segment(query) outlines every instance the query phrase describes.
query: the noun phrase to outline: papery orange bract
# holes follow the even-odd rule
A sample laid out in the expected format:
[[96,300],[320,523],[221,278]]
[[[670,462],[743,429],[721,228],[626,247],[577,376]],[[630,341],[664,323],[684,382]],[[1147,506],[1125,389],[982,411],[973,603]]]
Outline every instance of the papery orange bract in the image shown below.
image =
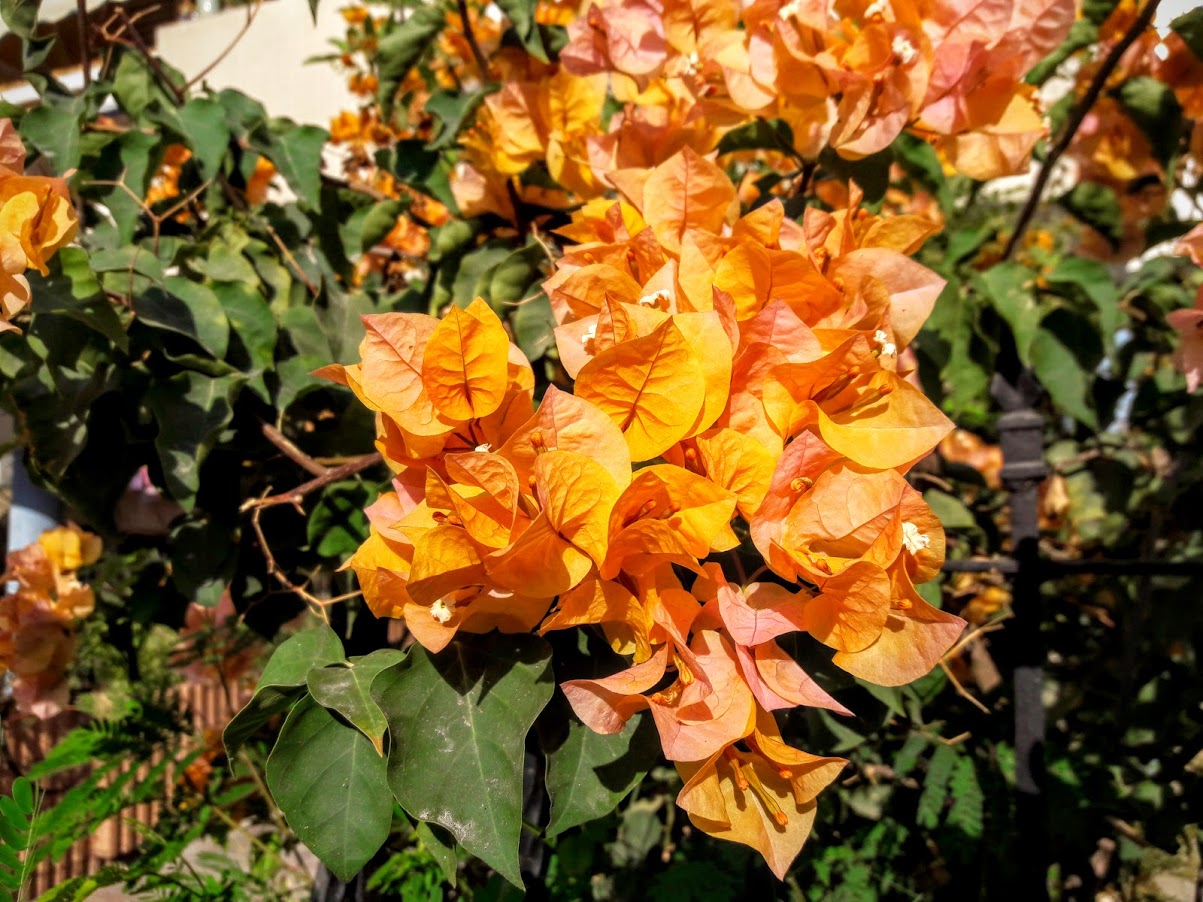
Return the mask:
[[749,845],[761,853],[775,875],[781,880],[809,835],[815,816],[815,798],[839,773],[847,763],[844,759],[813,756],[782,743],[770,717],[760,716],[750,752],[729,747],[718,751],[705,761],[677,764],[685,785],[677,799],[696,827],[712,835]]
[[447,417],[460,420],[480,419],[496,411],[505,395],[508,382],[507,355],[508,337],[496,316],[482,300],[477,299],[466,309],[452,308],[429,336],[423,358],[422,380],[436,408]]
[[692,432],[705,400],[705,378],[701,362],[696,358],[681,331],[672,320],[668,320],[647,335],[615,345],[600,354],[582,368],[577,378],[576,391],[579,397],[604,411],[624,433],[633,460],[642,461],[659,455]]

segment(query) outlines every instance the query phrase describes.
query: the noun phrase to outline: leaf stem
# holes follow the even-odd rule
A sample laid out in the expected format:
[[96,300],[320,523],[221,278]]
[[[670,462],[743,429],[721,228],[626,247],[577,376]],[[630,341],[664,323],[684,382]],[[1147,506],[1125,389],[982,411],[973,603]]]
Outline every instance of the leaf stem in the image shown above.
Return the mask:
[[1113,47],[1098,69],[1081,100],[1070,115],[1059,138],[1042,165],[1002,256],[1002,260],[1009,260],[1012,256],[1030,223],[1039,205],[1055,164],[1068,149],[1086,117],[1101,95],[1107,81],[1120,62],[1124,54],[1149,25],[1161,0],[1148,0],[1119,41]]

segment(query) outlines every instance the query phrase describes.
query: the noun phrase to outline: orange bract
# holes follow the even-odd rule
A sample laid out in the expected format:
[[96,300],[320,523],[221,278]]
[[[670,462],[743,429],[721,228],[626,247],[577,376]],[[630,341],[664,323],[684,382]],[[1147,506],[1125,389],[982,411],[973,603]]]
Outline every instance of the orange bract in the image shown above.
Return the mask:
[[[417,641],[438,652],[460,631],[553,631],[592,626],[630,665],[613,676],[565,681],[562,687],[577,716],[593,730],[614,734],[639,711],[650,711],[665,753],[687,781],[678,801],[699,829],[757,847],[780,877],[810,832],[816,794],[844,765],[839,759],[816,758],[782,743],[772,712],[803,705],[848,714],[777,642],[800,631],[835,650],[834,664],[861,678],[892,686],[928,672],[960,634],[964,621],[926,605],[913,586],[934,577],[944,561],[941,524],[903,474],[947,436],[952,424],[900,373],[899,356],[914,338],[945,283],[908,257],[933,230],[919,217],[885,219],[863,212],[855,185],[834,197],[832,211],[810,209],[795,223],[776,200],[740,217],[736,188],[716,162],[685,148],[658,163],[606,172],[620,200],[589,200],[559,233],[572,242],[544,286],[556,321],[557,358],[574,383],[571,392],[550,385],[532,414],[533,373],[486,302],[451,308],[441,320],[409,313],[366,317],[362,363],[323,371],[348,386],[378,415],[378,446],[398,475],[396,488],[369,509],[373,533],[351,560],[373,612],[404,619]],[[666,9],[663,29],[650,5],[593,7],[588,32],[576,27],[566,63],[573,71],[615,66],[638,92],[679,65],[678,47],[703,55],[709,13]],[[565,87],[543,81],[514,82],[485,102],[489,115],[509,132],[490,149],[493,170],[517,174],[585,121],[556,105]],[[840,65],[886,72],[899,35],[932,53],[916,18],[848,26]],[[839,112],[842,150],[867,153],[893,119],[876,114],[854,79]],[[775,581],[731,584],[716,560],[739,546],[745,528]],[[907,70],[882,92],[910,123],[927,79]],[[798,63],[799,90],[825,80]],[[773,28],[809,28],[799,9]],[[995,30],[994,10],[982,23],[955,28]]]

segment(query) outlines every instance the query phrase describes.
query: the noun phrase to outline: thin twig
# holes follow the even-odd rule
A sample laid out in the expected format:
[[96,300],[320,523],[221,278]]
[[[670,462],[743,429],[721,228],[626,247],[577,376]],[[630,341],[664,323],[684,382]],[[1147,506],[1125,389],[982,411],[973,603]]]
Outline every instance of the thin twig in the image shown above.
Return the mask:
[[247,5],[245,20],[241,28],[218,56],[214,59],[194,77],[185,83],[185,89],[188,89],[199,83],[217,67],[232,51],[245,35],[251,26],[262,5],[262,0],[258,2],[253,2]]
[[[159,80],[174,96],[178,104],[183,105],[186,100],[186,91],[170,79],[160,63],[134,26],[138,17],[131,17],[122,7],[115,10],[114,19],[120,19],[123,26],[122,31],[114,35],[105,35],[110,42],[121,43],[138,51],[145,59],[148,65]],[[121,36],[128,33],[128,39]]]
[[1086,117],[1101,95],[1110,76],[1127,50],[1148,27],[1161,0],[1148,0],[1120,40],[1113,47],[1096,72],[1086,92],[1067,120],[1059,138],[1043,163],[1003,254],[1003,261],[1010,259],[1020,242],[1034,215],[1055,165],[1068,149]]
[[945,662],[942,660],[938,662],[959,696],[966,699],[981,711],[986,714],[991,714],[990,709],[983,703],[966,690]]
[[482,82],[488,82],[489,78],[487,61],[477,40],[470,22],[469,11],[465,0],[457,0],[458,10],[462,21],[465,38],[472,52]]
[[287,504],[298,506],[305,496],[332,483],[380,463],[384,458],[377,452],[358,457],[339,467],[329,469],[323,474],[289,491],[259,498],[252,498],[243,503],[240,510],[245,511]]
[[88,19],[87,0],[77,0],[77,24],[81,59],[83,63],[83,91],[87,92],[91,85],[92,80],[91,69],[91,60],[90,27]]
[[280,430],[265,421],[261,426],[264,437],[288,458],[314,476],[323,476],[329,471],[329,467],[324,466],[305,453],[286,437]]

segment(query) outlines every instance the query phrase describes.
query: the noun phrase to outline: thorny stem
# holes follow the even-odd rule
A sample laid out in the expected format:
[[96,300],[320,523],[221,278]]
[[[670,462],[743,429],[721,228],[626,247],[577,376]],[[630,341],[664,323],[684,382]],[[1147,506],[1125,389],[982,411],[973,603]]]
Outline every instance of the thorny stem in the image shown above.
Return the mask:
[[1123,55],[1149,25],[1161,0],[1148,0],[1119,42],[1115,44],[1096,72],[1086,92],[1069,117],[1058,140],[1042,164],[1038,175],[1004,251],[1002,260],[1009,260],[1018,246],[1036,211],[1055,165],[1068,149],[1086,117],[1101,95],[1110,76],[1120,62]]
[[323,476],[331,469],[319,463],[300,449],[283,434],[280,430],[265,421],[262,425],[263,436],[288,458],[314,476]]
[[285,504],[297,506],[305,496],[332,483],[380,463],[384,459],[378,451],[355,458],[341,466],[327,469],[325,473],[289,491],[246,501],[240,508],[241,512]]

